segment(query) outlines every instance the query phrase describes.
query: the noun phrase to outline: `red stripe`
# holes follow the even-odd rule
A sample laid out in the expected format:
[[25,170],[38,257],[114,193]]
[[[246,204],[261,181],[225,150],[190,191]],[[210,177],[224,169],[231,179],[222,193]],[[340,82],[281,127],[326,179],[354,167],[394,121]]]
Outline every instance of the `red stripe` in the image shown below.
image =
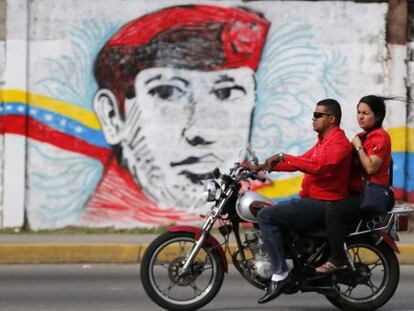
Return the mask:
[[406,191],[403,189],[399,188],[395,188],[393,189],[394,191],[395,199],[398,200],[404,200],[406,195]]
[[407,192],[407,196],[406,197],[407,201],[411,203],[414,203],[414,191],[409,191],[411,192]]
[[26,119],[26,117],[21,115],[7,115],[0,118],[4,126],[4,133],[23,135],[35,140],[51,144],[60,148],[82,154],[98,160],[105,164],[112,153],[112,150],[95,146],[81,139],[52,128],[30,117]]

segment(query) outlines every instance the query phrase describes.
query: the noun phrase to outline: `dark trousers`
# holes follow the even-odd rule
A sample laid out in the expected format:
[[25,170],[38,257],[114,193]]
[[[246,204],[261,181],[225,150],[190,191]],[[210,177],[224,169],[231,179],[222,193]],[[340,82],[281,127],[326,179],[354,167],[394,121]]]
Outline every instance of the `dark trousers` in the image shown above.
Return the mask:
[[327,208],[325,217],[327,234],[330,248],[330,256],[329,260],[338,266],[345,264],[347,260],[346,254],[344,248],[344,244],[347,233],[347,229],[349,229],[351,224],[355,224],[362,215],[360,208],[361,199],[359,194],[358,194],[330,204]]
[[325,224],[325,216],[327,207],[333,203],[306,198],[301,199],[295,199],[281,203],[277,205],[264,208],[258,212],[258,222],[265,248],[271,259],[274,270],[274,273],[280,274],[289,271],[285,260],[285,253],[283,243],[283,231],[287,230],[298,231],[302,231],[315,228],[323,228]]

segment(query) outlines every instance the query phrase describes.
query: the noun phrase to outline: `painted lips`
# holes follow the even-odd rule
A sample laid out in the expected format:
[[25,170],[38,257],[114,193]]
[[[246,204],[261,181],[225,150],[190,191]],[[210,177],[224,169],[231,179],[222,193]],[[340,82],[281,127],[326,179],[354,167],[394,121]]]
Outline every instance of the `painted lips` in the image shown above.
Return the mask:
[[[197,156],[190,156],[180,161],[174,162],[170,162],[170,167],[175,167],[185,165],[185,166],[209,163],[216,164],[219,162],[223,162],[224,161],[212,153],[209,153],[199,157]],[[177,174],[184,176],[192,182],[190,183],[199,184],[201,180],[214,178],[211,172],[201,173],[197,173],[187,170],[182,170]]]

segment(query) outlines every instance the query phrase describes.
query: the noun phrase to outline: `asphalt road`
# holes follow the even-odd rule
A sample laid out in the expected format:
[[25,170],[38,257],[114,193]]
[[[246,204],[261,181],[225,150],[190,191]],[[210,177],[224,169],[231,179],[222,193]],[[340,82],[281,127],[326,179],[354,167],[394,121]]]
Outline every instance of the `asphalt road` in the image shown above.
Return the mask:
[[[115,310],[119,311],[128,310],[141,310],[150,311],[161,310],[146,296],[139,279],[139,265],[111,265],[94,264],[90,265],[0,265],[0,310],[11,311],[29,310],[33,311],[56,310],[96,311]],[[316,294],[298,294],[287,296],[282,296],[273,302],[260,306],[256,304],[257,298],[261,296],[262,292],[250,286],[232,269],[226,277],[220,292],[213,301],[201,310],[213,310],[218,311],[235,310],[315,311],[336,310],[323,296]],[[414,311],[414,266],[402,266],[401,271],[401,281],[396,293],[390,302],[380,310],[384,311]]]

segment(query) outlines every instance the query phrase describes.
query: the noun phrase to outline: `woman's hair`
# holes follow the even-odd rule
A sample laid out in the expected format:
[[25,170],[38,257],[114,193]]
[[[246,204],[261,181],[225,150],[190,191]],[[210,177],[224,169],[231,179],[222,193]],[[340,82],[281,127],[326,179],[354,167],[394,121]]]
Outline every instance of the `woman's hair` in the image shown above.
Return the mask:
[[385,97],[373,95],[369,95],[361,98],[357,106],[358,107],[360,103],[364,103],[368,105],[371,110],[374,114],[376,121],[373,128],[374,129],[382,127],[382,124],[384,119],[386,115],[386,109],[385,100],[390,100],[395,98],[389,97]]

